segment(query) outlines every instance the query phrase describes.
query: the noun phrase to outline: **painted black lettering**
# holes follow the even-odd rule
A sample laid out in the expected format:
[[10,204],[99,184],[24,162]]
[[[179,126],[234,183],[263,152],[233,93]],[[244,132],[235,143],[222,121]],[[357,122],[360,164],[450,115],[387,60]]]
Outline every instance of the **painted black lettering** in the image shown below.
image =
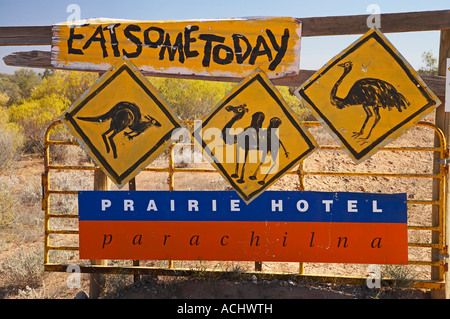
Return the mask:
[[[252,51],[249,61],[249,64],[255,64],[256,58],[260,56],[267,55],[268,59],[268,61],[272,61],[272,54],[270,49],[264,37],[260,35],[257,38],[256,44]],[[262,45],[263,49],[261,51],[261,47]]]
[[107,57],[108,56],[106,48],[106,41],[103,33],[103,29],[101,25],[98,27],[97,27],[95,32],[94,33],[84,45],[83,48],[83,50],[85,50],[91,46],[92,42],[100,42],[103,54],[103,58]]
[[141,245],[142,243],[142,235],[139,234],[139,235],[134,236],[133,241],[132,240],[133,245]]
[[373,239],[371,243],[371,247],[374,248],[380,248],[382,247],[381,242],[381,238],[379,237],[377,237]]
[[80,49],[74,49],[73,46],[73,40],[80,40],[84,38],[85,37],[81,34],[74,34],[75,28],[73,25],[71,28],[70,26],[70,31],[69,38],[67,42],[68,46],[68,54],[73,54],[82,55],[84,54],[82,50]]
[[204,56],[202,61],[202,65],[205,67],[209,67],[211,58],[212,50],[212,43],[215,42],[223,43],[226,39],[223,37],[211,34],[201,34],[199,37],[200,40],[202,40],[206,41],[204,48]]
[[338,243],[337,247],[340,247],[342,240],[344,241],[343,247],[346,248],[348,246],[347,243],[347,237],[338,237]]
[[224,243],[224,239],[227,238],[228,240],[229,236],[226,235],[222,237],[221,240],[221,245],[224,246],[228,245],[228,242]]
[[[247,58],[250,54],[252,50],[252,47],[248,40],[245,36],[238,34],[233,34],[232,36],[234,44],[234,48],[236,59],[237,64],[242,64]],[[246,49],[244,53],[242,53],[242,48],[240,43],[241,39],[246,45]]]
[[165,51],[167,50],[169,55],[169,59],[170,61],[174,61],[176,52],[178,51],[179,55],[179,62],[182,63],[185,61],[183,49],[183,43],[182,41],[183,35],[180,31],[178,34],[174,44],[172,46],[170,38],[170,34],[166,33],[164,44],[161,47],[161,49],[159,55],[159,59],[162,60],[164,59]]
[[195,50],[193,51],[190,50],[190,44],[196,42],[196,40],[195,38],[191,38],[191,32],[198,31],[200,27],[196,26],[191,26],[190,28],[186,27],[184,33],[185,40],[184,45],[184,51],[186,58],[188,58],[195,57],[199,55],[199,52]]
[[[151,26],[153,27],[150,27],[144,31],[144,44],[151,48],[156,48],[163,44],[164,38],[164,30],[158,27],[157,27]],[[153,31],[154,31],[158,33],[158,37],[156,41],[151,41],[149,33]]]
[[[217,44],[213,49],[212,55],[213,57],[213,61],[218,64],[225,65],[230,63],[233,61],[234,55],[233,50],[229,47],[222,44]],[[225,51],[226,56],[223,58],[220,57],[220,52],[221,50]]]
[[253,231],[251,232],[252,236],[251,234],[250,246],[252,246],[254,241],[255,241],[255,245],[258,246],[259,246],[259,236],[254,236],[255,232]]
[[313,247],[315,245],[313,243],[315,232],[311,232],[312,236],[311,235],[310,247]]
[[286,28],[282,37],[281,38],[281,43],[279,46],[276,40],[274,35],[271,30],[267,29],[266,32],[274,49],[277,53],[273,61],[270,64],[268,69],[272,71],[276,69],[276,68],[282,60],[287,50],[288,43],[289,37],[289,30]]
[[120,57],[120,53],[119,49],[118,42],[115,30],[116,27],[120,26],[120,22],[119,24],[115,24],[104,27],[103,30],[106,31],[108,30],[110,34],[111,44],[112,50],[113,48],[113,53],[115,57]]
[[166,245],[167,239],[170,238],[170,235],[164,235],[164,240],[163,245]]
[[104,236],[102,248],[106,247],[104,246],[110,244],[112,240],[112,235],[110,234],[106,235],[106,233]]
[[199,244],[199,235],[195,235],[193,236],[192,236],[190,240],[190,244],[191,246],[194,245],[198,246]]
[[285,232],[285,236],[283,238],[283,242],[282,246],[284,247],[287,246],[286,242],[287,236],[287,232]]
[[133,58],[137,57],[141,54],[142,50],[142,43],[140,39],[131,33],[132,32],[140,32],[141,30],[140,26],[131,24],[124,29],[124,35],[131,41],[135,44],[136,44],[136,51],[131,53],[128,53],[125,49],[121,50],[123,51],[123,55],[129,58]]

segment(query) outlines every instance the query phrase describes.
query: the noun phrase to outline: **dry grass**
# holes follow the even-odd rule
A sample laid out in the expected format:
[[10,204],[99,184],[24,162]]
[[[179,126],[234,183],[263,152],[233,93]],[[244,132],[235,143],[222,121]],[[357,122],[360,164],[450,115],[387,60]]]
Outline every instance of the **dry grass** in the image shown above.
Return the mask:
[[[0,229],[0,297],[11,298],[73,298],[76,292],[68,290],[66,284],[67,274],[44,273],[42,267],[42,247],[44,228],[41,201],[40,175],[43,169],[42,160],[25,156],[13,165],[13,174],[0,176],[0,181],[8,191],[0,193],[0,206],[2,195],[6,198],[5,202],[19,205],[15,212]],[[387,155],[381,153],[359,165],[353,164],[346,154],[341,151],[322,151],[312,154],[305,163],[306,170],[380,172],[385,171],[394,172],[398,170],[428,173],[432,167],[430,153],[418,154],[400,152]],[[404,180],[391,178],[327,177],[310,176],[306,178],[307,190],[334,191],[380,192],[406,192],[415,199],[430,198],[431,183],[416,179]],[[175,190],[225,190],[231,188],[218,173],[195,174],[196,184],[192,183],[192,173],[175,173]],[[51,188],[66,190],[80,190],[93,188],[92,172],[60,171],[51,171]],[[307,274],[354,275],[367,276],[367,265],[305,263],[304,268]],[[200,269],[220,269],[238,274],[254,269],[254,263],[220,262],[199,262],[175,261],[174,267]],[[399,282],[406,283],[412,279],[429,279],[430,270],[428,266],[414,267],[386,268],[382,272],[387,277],[398,278]],[[137,287],[132,284],[132,276],[126,275],[107,276],[106,289],[103,296],[113,298]],[[76,147],[68,146],[51,149],[56,154],[52,158],[52,162],[76,165],[82,163],[88,165],[83,151]],[[142,172],[136,179],[138,189],[168,190],[167,173]],[[76,195],[51,195],[52,212],[64,214],[76,214],[78,209]],[[162,296],[170,296],[176,292],[181,293],[177,288],[181,285],[189,286],[188,281],[202,280],[202,278],[163,279],[147,278],[154,283],[158,281],[160,285],[154,288]],[[415,225],[430,225],[431,209],[425,209],[423,205],[409,205],[408,210],[409,222]],[[433,142],[432,134],[420,129],[415,130],[397,141],[398,145],[407,145]],[[77,251],[51,251],[50,261],[60,263],[79,263]],[[263,270],[298,273],[299,263],[263,263]],[[294,175],[284,177],[271,188],[275,190],[298,190],[298,178]],[[370,298],[390,297],[393,290],[401,291],[404,287],[389,287],[390,291],[359,290],[359,296]],[[51,243],[55,245],[78,245],[77,235],[51,235]],[[77,229],[78,225],[76,220],[57,219],[51,221],[50,228],[55,229]],[[320,144],[336,145],[327,132],[321,128],[310,129]],[[410,248],[410,258],[418,260],[430,259],[430,249]],[[410,231],[409,242],[430,242],[430,232]],[[145,261],[143,265],[163,268],[167,267],[167,261]],[[167,165],[167,153],[156,160],[151,166]],[[82,289],[87,289],[88,276],[83,276]],[[212,168],[206,163],[201,164],[188,164],[188,167],[202,166]],[[131,262],[109,261],[118,265]],[[287,285],[280,281],[279,286]]]

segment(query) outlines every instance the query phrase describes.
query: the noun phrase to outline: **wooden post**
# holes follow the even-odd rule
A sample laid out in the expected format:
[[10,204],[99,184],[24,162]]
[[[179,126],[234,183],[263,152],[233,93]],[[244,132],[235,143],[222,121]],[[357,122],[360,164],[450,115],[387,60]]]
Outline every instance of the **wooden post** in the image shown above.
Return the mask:
[[[98,299],[101,292],[104,288],[105,282],[105,277],[98,273],[90,274],[90,280],[89,299]],[[99,170],[94,172],[94,190],[110,190],[110,183],[108,177],[103,172]],[[107,260],[91,260],[91,265],[107,265]]]
[[[441,31],[438,73],[439,76],[446,76],[446,61],[450,56],[450,29]],[[447,181],[445,190],[446,194],[445,211],[445,246],[449,248],[450,240],[450,191],[448,182],[450,177],[448,170],[446,175],[446,181]],[[447,144],[445,148],[449,148],[450,143],[450,113],[446,112],[444,118],[444,132],[446,139]],[[447,269],[444,276],[445,282],[445,298],[450,300],[450,276]],[[450,97],[445,97],[445,90],[444,95],[439,97],[442,103],[441,108],[445,109],[445,98],[449,99]],[[448,262],[448,258],[445,260]],[[448,248],[447,249],[448,254]]]
[[[442,130],[446,138],[446,148],[449,148],[450,130],[450,113],[445,113],[445,96],[438,96],[442,103],[436,110],[435,121],[436,126]],[[439,56],[438,75],[445,76],[446,66],[446,59],[450,57],[450,29],[441,31]],[[450,233],[449,229],[450,221],[450,215],[449,202],[450,191],[448,185],[449,175],[447,172],[447,182],[445,186],[445,195],[446,199],[444,209],[446,218],[444,227],[445,245],[449,246],[449,241]],[[444,290],[432,290],[431,295],[433,299],[437,299],[450,298],[450,278],[447,270],[443,278],[446,282]],[[439,223],[439,210],[433,206],[432,225],[436,227]],[[440,252],[439,249],[434,248],[432,251],[432,261],[439,262],[443,252]],[[431,272],[431,280],[441,280],[439,271],[439,267],[432,267]],[[435,179],[433,182],[433,198],[437,199],[439,195],[439,182]],[[432,243],[438,243],[439,237],[438,232],[432,231]],[[435,161],[433,169],[434,174],[439,172],[439,164]],[[439,144],[438,143],[437,139],[435,139],[435,145]]]
[[[90,274],[90,282],[89,295],[89,299],[98,299],[99,296],[105,285],[105,277],[98,273]],[[110,182],[107,176],[104,172],[100,170],[96,170],[94,173],[94,191],[99,190],[100,191],[106,190],[110,190]],[[107,260],[91,260],[91,265],[107,265]],[[101,77],[103,73],[99,72],[97,76]]]
[[[136,182],[135,178],[133,178],[129,181],[128,186],[129,184],[129,190],[132,191],[136,191]],[[140,280],[140,275],[136,274],[133,277],[134,283],[138,283]],[[133,266],[139,266],[140,264],[139,260],[133,260]]]

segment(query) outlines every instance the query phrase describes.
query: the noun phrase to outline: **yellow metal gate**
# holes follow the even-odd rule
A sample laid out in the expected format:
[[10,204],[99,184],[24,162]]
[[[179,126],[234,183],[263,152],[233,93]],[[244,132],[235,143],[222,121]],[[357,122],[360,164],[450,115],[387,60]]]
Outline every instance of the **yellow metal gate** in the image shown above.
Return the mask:
[[[405,164],[399,165],[407,172],[397,172],[390,168],[386,171],[376,171],[377,159],[370,159],[366,165],[354,165],[351,171],[342,170],[333,160],[335,155],[320,155],[320,152],[341,152],[341,147],[320,144],[320,148],[286,176],[291,186],[298,190],[325,190],[342,191],[335,188],[331,178],[340,179],[340,185],[352,187],[351,191],[408,192],[408,215],[409,259],[407,267],[418,269],[411,280],[413,288],[444,289],[444,276],[447,271],[445,237],[445,182],[447,167],[445,160],[448,156],[443,132],[433,124],[426,122],[420,122],[413,128],[427,131],[439,141],[430,146],[418,146],[402,145],[383,148],[380,152],[387,152],[394,154],[388,164],[394,168],[396,159],[403,158]],[[360,265],[360,270],[356,270],[355,266],[346,264],[326,265],[319,267],[314,264],[300,262],[280,267],[273,267],[272,263],[257,262],[247,266],[201,263],[187,265],[181,261],[130,261],[128,265],[114,265],[113,260],[107,265],[93,265],[88,261],[78,260],[78,218],[76,202],[77,191],[93,187],[88,183],[82,184],[81,180],[93,180],[93,172],[100,169],[92,165],[87,165],[60,163],[55,164],[52,160],[51,147],[77,147],[78,143],[49,137],[63,124],[58,121],[49,127],[45,136],[45,171],[42,177],[43,200],[42,207],[45,213],[44,266],[46,271],[66,272],[68,265],[75,264],[79,266],[81,272],[88,273],[188,276],[197,275],[223,278],[229,276],[249,277],[255,275],[261,278],[281,278],[298,280],[307,278],[329,282],[364,283],[367,277],[367,265]],[[162,165],[151,165],[143,170],[140,175],[150,172],[154,185],[170,190],[177,190],[175,175],[180,174],[189,174],[190,181],[195,177],[196,183],[190,182],[190,187],[202,188],[200,177],[209,176],[203,174],[219,174],[211,167],[182,167],[174,162],[174,152],[178,146],[191,148],[192,145],[172,144],[169,148],[168,160]],[[408,172],[408,161],[417,161],[417,156],[408,156],[404,154],[427,154],[423,162],[424,172]],[[406,189],[390,189],[389,179],[406,179],[403,185]],[[414,188],[420,189],[426,184],[429,189],[423,198],[416,198]],[[321,129],[320,123],[313,121],[303,122],[310,130]],[[218,179],[209,178],[208,188],[217,183],[222,189],[228,187]],[[439,183],[439,194],[432,194],[432,183]],[[436,159],[440,163],[438,172],[432,172],[433,163]],[[311,163],[328,167],[317,169],[311,169]],[[377,189],[368,189],[376,182],[383,187]],[[315,189],[309,186],[311,178],[317,183]],[[61,174],[70,174],[65,180],[57,177]],[[353,179],[370,179],[363,184]],[[64,181],[68,181],[76,189],[70,189]],[[283,178],[280,185],[275,187],[284,187]],[[324,270],[324,273],[317,273],[317,269]],[[185,125],[194,125],[186,120]],[[382,278],[388,281],[397,278]],[[145,186],[136,188],[145,190]]]

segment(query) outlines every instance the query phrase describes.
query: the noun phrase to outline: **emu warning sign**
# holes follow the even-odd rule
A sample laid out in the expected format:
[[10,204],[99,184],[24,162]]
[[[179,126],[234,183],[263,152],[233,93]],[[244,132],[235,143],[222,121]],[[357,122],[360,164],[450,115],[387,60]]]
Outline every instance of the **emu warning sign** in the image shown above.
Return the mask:
[[59,68],[83,70],[107,70],[119,57],[126,56],[142,71],[169,74],[180,74],[214,76],[239,77],[259,67],[271,77],[275,78],[298,73],[299,69],[301,22],[296,18],[253,18],[251,19],[240,19],[185,21],[138,21],[94,19],[81,22],[55,24],[53,28],[52,51],[52,65]]
[[130,259],[153,260],[223,260],[238,261],[325,262],[379,264],[406,264],[408,259],[406,194],[385,194],[282,191],[267,191],[247,205],[233,191],[80,191],[79,196],[80,259]]
[[398,137],[420,120],[424,116],[432,111],[436,105],[437,98],[428,88],[408,63],[384,36],[380,31],[371,30],[353,44],[334,58],[323,67],[296,91],[296,95],[307,103],[313,113],[343,147],[356,163],[363,161],[385,145]]
[[317,146],[313,137],[298,121],[297,116],[284,101],[281,95],[262,71],[257,70],[248,76],[220,101],[211,113],[204,118],[200,127],[195,127],[193,134],[195,145],[203,150],[205,156],[246,202],[249,202],[274,183],[301,160],[313,152]]
[[87,152],[119,188],[134,177],[166,148],[170,143],[173,130],[182,126],[182,122],[177,117],[156,90],[130,61],[125,57],[120,60],[77,100],[62,117],[62,120],[72,135],[76,137]]

